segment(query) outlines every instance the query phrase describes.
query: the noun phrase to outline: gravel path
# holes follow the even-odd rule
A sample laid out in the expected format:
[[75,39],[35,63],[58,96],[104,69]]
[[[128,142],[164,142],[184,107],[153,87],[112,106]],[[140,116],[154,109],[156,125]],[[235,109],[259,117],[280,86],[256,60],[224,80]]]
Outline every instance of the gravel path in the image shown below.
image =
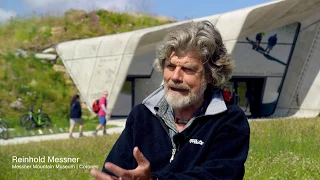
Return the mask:
[[[69,139],[69,134],[67,133],[60,133],[58,134],[47,135],[33,136],[24,137],[14,138],[10,138],[7,140],[0,139],[0,146],[4,145],[15,144],[21,144],[31,142],[37,142],[51,140]],[[120,133],[122,132],[125,126],[126,119],[119,119],[115,120],[111,120],[107,121],[107,124],[110,125],[115,125],[119,127],[117,127],[107,129],[107,133],[109,134]],[[84,134],[84,136],[93,136],[92,133],[94,131],[86,131],[82,134]],[[79,136],[77,132],[73,133],[74,138],[78,138]],[[97,135],[102,135],[102,130],[100,130]]]

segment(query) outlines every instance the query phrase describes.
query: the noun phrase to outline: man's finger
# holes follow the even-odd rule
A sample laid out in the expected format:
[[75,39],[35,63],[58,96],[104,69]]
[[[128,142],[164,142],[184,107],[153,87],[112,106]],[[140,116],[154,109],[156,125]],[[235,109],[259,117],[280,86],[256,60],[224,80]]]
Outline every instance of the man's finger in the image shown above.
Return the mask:
[[120,178],[119,178],[115,176],[111,176],[112,179],[115,180],[122,180],[121,176]]
[[91,169],[90,173],[92,177],[93,176],[95,179],[102,180],[113,180],[115,179],[110,176],[102,172],[97,170],[98,169]]
[[139,149],[138,147],[135,147],[133,151],[133,154],[138,164],[138,166],[149,165],[149,161],[147,160],[143,154]]
[[114,174],[119,177],[126,177],[128,174],[128,170],[126,170],[112,163],[108,162],[106,163],[105,164],[105,168]]

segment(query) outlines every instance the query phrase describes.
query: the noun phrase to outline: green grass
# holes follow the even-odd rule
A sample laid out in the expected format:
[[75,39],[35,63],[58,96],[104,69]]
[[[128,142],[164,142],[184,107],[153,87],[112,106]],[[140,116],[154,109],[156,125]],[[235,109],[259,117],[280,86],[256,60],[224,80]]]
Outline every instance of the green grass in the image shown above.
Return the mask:
[[251,139],[249,156],[246,165],[246,172],[245,179],[315,179],[319,178],[320,166],[320,118],[315,118],[313,119],[285,119],[274,121],[262,121],[264,122],[255,121],[250,123],[251,129]]
[[[63,16],[53,16],[55,15],[17,17],[0,26],[0,118],[5,118],[8,122],[9,128],[16,128],[19,133],[21,128],[19,122],[19,118],[28,111],[29,107],[33,106],[35,110],[41,106],[43,112],[48,114],[54,123],[65,128],[69,126],[69,102],[74,94],[78,93],[77,87],[73,84],[66,83],[67,80],[72,82],[71,78],[65,77],[65,73],[53,71],[53,64],[47,63],[42,63],[31,55],[40,51],[46,46],[69,40],[94,37],[111,34],[124,32],[165,24],[173,22],[174,21],[150,17],[142,14],[132,15],[125,13],[120,13],[103,10],[98,10],[86,13],[94,13],[100,16],[99,22],[90,22],[90,17],[85,18],[80,22],[73,21]],[[54,37],[51,33],[51,27],[64,26],[67,30],[61,37]],[[15,48],[21,48],[28,51],[29,58],[15,57]],[[11,107],[10,104],[18,100],[20,99],[23,106],[19,109]],[[86,107],[82,107],[84,116],[91,117],[92,115]],[[130,90],[127,82],[124,88],[127,93]],[[62,65],[61,60],[56,63]],[[89,123],[88,127],[94,126]]]
[[[11,53],[9,53],[5,56],[0,56],[0,67],[3,67],[2,77],[0,73],[0,117],[6,120],[9,128],[14,128],[15,130],[10,132],[10,137],[25,135],[32,133],[30,132],[26,132],[20,125],[20,117],[28,112],[29,107],[33,105],[33,109],[36,113],[37,108],[42,108],[42,112],[48,114],[56,127],[65,129],[69,127],[69,102],[71,98],[77,91],[74,84],[67,84],[63,72],[55,72],[52,68],[53,64],[44,64],[33,57],[23,58],[16,57]],[[92,117],[91,113],[83,106],[83,115],[88,118],[83,118],[85,123],[86,130],[94,130],[94,128],[98,123],[98,117]],[[23,106],[21,109],[10,107],[10,103],[18,100],[20,99]]]
[[[79,158],[78,163],[44,163],[42,164],[63,165],[81,165],[79,164],[96,166],[101,170],[104,160],[118,136],[119,135],[109,135],[107,136],[102,136],[78,138],[65,140],[51,141],[32,143],[17,145],[1,146],[0,151],[1,163],[0,161],[1,179],[18,179],[22,180],[35,179],[75,179],[79,180],[83,179],[85,180],[90,179],[90,168],[82,169],[12,169],[12,164],[19,164],[17,163],[12,163],[12,156],[25,157],[51,156],[62,157]],[[21,163],[27,165],[36,163]]]
[[[53,130],[53,134],[63,133],[67,133],[69,130],[69,123],[67,124],[59,125],[55,124],[51,127],[44,128],[44,127],[35,128],[30,130],[25,130],[23,127],[19,126],[15,127],[14,129],[9,131],[9,138],[13,138],[30,136],[41,135],[45,135],[52,134],[49,129]],[[84,121],[83,131],[91,131],[95,130],[99,122],[97,121]],[[76,125],[73,131],[74,133],[79,132],[79,127],[80,126]],[[107,129],[117,127],[119,126],[113,125],[107,125],[106,127]],[[63,131],[62,133],[60,129],[60,127]],[[39,133],[42,132],[41,134]]]
[[[68,121],[69,111],[69,102],[71,98],[77,91],[74,85],[70,85],[66,84],[66,80],[63,73],[59,72],[55,72],[52,68],[53,64],[44,64],[33,57],[23,58],[15,57],[13,54],[9,53],[5,56],[0,56],[0,67],[4,67],[3,76],[0,82],[0,116],[9,121],[8,124],[11,129],[20,126],[19,121],[20,117],[24,114],[26,114],[30,106],[34,106],[34,111],[41,107],[44,113],[48,113],[53,123],[64,124],[60,122]],[[14,108],[9,105],[19,99],[20,99],[23,106],[21,109]],[[91,114],[85,109],[83,109],[85,115]]]
[[[246,170],[245,179],[282,179],[318,179],[320,170],[320,118],[314,118],[312,119],[291,119],[267,121],[256,121],[250,122],[251,132],[251,138],[249,155],[246,164]],[[20,170],[12,169],[12,156],[27,157],[49,156],[66,157],[76,157],[80,158],[79,164],[98,165],[100,170],[104,160],[119,135],[111,135],[109,136],[88,137],[77,139],[73,139],[16,145],[1,146],[0,151],[0,160],[1,178],[6,179],[90,179],[89,169],[82,170],[76,169],[63,170],[55,169],[42,169]]]
[[[48,14],[44,16],[37,16],[33,15],[29,16],[13,18],[4,25],[0,25],[0,50],[6,49],[21,48],[29,50],[33,50],[48,45],[57,43],[61,41],[66,41],[76,39],[95,37],[104,35],[130,31],[150,27],[174,22],[173,20],[157,18],[142,14],[131,15],[127,13],[121,13],[103,10],[96,10],[98,11],[87,12],[87,14],[94,13],[100,16],[99,21],[91,21],[89,16],[85,18],[81,21],[68,18],[65,16],[57,16]],[[54,37],[51,33],[51,27],[64,26],[67,30],[62,36]]]

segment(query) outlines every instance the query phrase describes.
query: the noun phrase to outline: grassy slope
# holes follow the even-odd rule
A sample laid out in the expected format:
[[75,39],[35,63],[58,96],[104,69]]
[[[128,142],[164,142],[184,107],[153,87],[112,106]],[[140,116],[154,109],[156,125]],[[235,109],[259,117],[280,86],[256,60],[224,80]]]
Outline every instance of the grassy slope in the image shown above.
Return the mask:
[[[98,166],[98,169],[101,169],[105,158],[109,151],[111,150],[112,146],[118,137],[118,135],[110,135],[104,136],[88,137],[64,140],[40,142],[38,143],[31,143],[19,145],[12,145],[0,147],[0,156],[2,160],[0,164],[1,174],[1,179],[72,179],[85,180],[90,179],[90,169],[73,169],[75,168],[67,169],[12,169],[12,164],[21,165],[54,165],[52,166],[61,165],[79,165],[81,164]],[[12,156],[25,157],[40,157],[46,156],[46,163],[12,163]],[[58,158],[62,157],[79,158],[78,163],[48,163],[47,156],[54,156]]]
[[[260,121],[250,122],[251,130],[251,138],[249,155],[246,164],[246,170],[245,179],[263,179],[318,179],[320,170],[320,139],[319,135],[320,129],[320,118],[312,119],[292,119],[268,121]],[[73,164],[80,164],[97,165],[101,168],[104,160],[118,136],[119,135],[113,135],[109,136],[85,137],[86,138],[44,142],[38,143],[31,143],[19,145],[14,145],[4,146],[0,148],[0,168],[2,172],[1,177],[5,179],[89,179],[89,169],[82,170],[76,169],[59,170],[57,169],[36,169],[22,170],[12,169],[12,164],[19,164],[17,163],[12,163],[12,156],[27,157],[49,156],[66,157],[73,157],[80,158],[79,163],[70,163]]]
[[246,179],[315,179],[319,178],[320,166],[320,139],[319,135],[320,129],[320,117],[309,119],[283,119],[279,121],[252,122],[250,123],[251,131],[251,139],[249,156],[246,165],[247,170]]
[[[55,123],[59,125],[68,125],[69,104],[70,98],[78,91],[73,84],[67,85],[63,73],[53,71],[52,64],[44,64],[37,60],[31,56],[25,59],[14,56],[14,49],[20,48],[34,52],[41,49],[46,46],[60,42],[75,39],[92,37],[129,31],[164,24],[172,22],[171,21],[154,18],[143,15],[132,15],[121,13],[110,12],[103,10],[93,12],[100,16],[99,21],[94,23],[90,22],[90,16],[80,21],[72,21],[65,17],[46,16],[42,17],[17,18],[0,27],[0,52],[10,52],[5,55],[0,55],[0,118],[8,119],[10,128],[19,126],[18,121],[20,116],[26,112],[29,106],[34,106],[34,108],[42,107],[44,112],[49,114]],[[67,30],[63,36],[59,37],[53,37],[51,33],[51,28],[56,26],[65,26]],[[20,97],[25,108],[17,110],[8,105],[16,100]]]

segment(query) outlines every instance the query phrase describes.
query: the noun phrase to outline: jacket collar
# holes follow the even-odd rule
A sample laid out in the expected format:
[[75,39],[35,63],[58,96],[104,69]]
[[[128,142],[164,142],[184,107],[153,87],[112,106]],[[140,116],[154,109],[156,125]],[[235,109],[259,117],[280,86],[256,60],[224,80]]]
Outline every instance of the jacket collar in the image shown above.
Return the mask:
[[[215,115],[223,112],[227,110],[227,108],[222,95],[221,91],[220,90],[214,92],[211,100],[206,110],[205,115]],[[156,114],[155,108],[158,103],[164,95],[165,90],[164,89],[164,85],[161,85],[161,86],[146,98],[143,100],[142,104],[143,104],[154,114]]]

